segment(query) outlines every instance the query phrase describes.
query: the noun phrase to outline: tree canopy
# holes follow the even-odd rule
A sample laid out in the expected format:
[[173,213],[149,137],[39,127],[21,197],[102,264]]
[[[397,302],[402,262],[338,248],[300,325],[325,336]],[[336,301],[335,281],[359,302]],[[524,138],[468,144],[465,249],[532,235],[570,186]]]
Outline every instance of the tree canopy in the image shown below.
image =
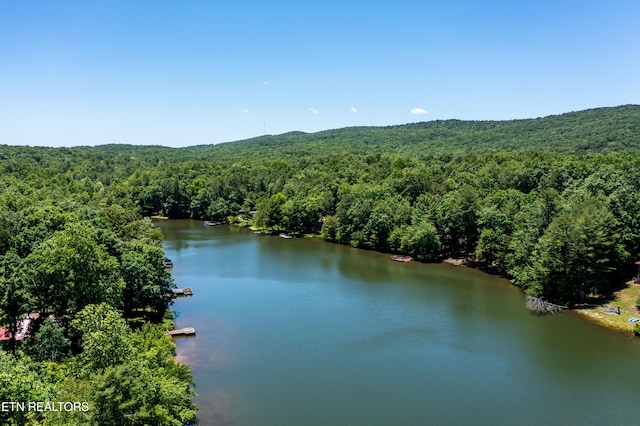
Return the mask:
[[[308,134],[297,132],[224,144],[175,149],[156,146],[113,145],[70,148],[0,146],[0,323],[14,337],[18,319],[37,312],[29,343],[10,339],[0,357],[2,384],[2,400],[84,397],[94,409],[65,418],[66,424],[180,424],[194,417],[192,378],[187,367],[173,361],[173,345],[163,333],[168,304],[164,297],[174,284],[163,266],[162,236],[147,217],[157,214],[175,218],[245,221],[280,232],[313,233],[329,241],[361,248],[410,255],[423,262],[439,261],[448,257],[466,258],[506,276],[532,296],[572,306],[592,294],[604,294],[635,273],[635,262],[640,256],[640,114],[640,106],[630,105],[613,108],[601,108],[535,119],[494,122],[446,120],[378,128],[356,127]],[[60,424],[60,415],[0,413],[2,424]]]

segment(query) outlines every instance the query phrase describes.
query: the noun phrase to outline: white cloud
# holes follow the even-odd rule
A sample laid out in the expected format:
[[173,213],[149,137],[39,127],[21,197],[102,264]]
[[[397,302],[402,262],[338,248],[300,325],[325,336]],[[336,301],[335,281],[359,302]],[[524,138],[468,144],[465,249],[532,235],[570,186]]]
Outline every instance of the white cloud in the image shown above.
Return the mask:
[[245,108],[241,110],[243,111],[241,112],[245,113],[249,113],[250,111],[250,110]]
[[268,86],[272,84],[271,83],[270,81],[262,81],[262,85],[264,86]]
[[310,111],[314,114],[319,114],[320,112],[314,108],[309,108],[309,112]]
[[354,113],[358,112],[358,110],[354,107],[352,106],[350,109],[350,111]]
[[414,108],[410,110],[411,114],[416,115],[423,115],[428,113],[428,111],[422,108]]

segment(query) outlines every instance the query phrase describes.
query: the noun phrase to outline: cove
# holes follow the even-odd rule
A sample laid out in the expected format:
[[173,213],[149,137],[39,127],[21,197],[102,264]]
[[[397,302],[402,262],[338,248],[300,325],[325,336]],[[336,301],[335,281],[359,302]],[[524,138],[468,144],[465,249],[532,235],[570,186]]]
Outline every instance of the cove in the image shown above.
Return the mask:
[[601,424],[636,424],[640,418],[640,405],[637,394],[640,377],[640,339],[599,327],[570,312],[552,316],[539,316],[526,310],[523,293],[507,281],[471,269],[442,264],[399,263],[391,261],[388,255],[309,239],[282,239],[228,226],[203,227],[200,221],[173,220],[156,222],[163,234],[165,253],[174,261],[173,275],[179,287],[192,287],[195,295],[175,300],[176,328],[196,327],[197,337],[176,339],[178,359],[191,365],[195,378],[200,422],[204,425],[375,425],[472,424],[476,425]]

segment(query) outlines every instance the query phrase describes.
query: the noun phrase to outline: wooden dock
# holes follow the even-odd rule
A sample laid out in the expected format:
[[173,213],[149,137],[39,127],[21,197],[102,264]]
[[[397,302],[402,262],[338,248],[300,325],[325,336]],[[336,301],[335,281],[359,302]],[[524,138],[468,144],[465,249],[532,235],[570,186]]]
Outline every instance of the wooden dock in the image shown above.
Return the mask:
[[166,334],[172,336],[189,336],[194,335],[195,337],[196,331],[195,333],[195,328],[191,327],[187,327],[187,328],[178,329],[167,331]]
[[173,296],[191,296],[193,295],[193,291],[192,288],[188,287],[184,288],[180,288],[172,289]]
[[408,262],[414,259],[410,256],[394,255],[390,257],[392,260],[400,262]]

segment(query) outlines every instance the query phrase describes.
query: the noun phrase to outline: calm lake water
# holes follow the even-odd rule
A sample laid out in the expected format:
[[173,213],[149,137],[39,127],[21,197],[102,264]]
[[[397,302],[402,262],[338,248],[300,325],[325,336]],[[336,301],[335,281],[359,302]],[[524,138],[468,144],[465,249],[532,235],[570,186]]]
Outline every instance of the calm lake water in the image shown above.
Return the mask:
[[506,281],[471,269],[452,266],[392,262],[388,255],[307,239],[281,239],[227,226],[205,227],[198,221],[157,221],[163,233],[165,253],[174,261],[173,275],[179,287],[193,287],[194,296],[176,300],[177,328],[195,326],[197,337],[176,339],[178,359],[191,365],[196,381],[201,424],[206,425],[513,425],[569,424],[606,425],[638,424],[640,417],[640,340],[599,327],[569,312],[554,316],[538,316],[527,311],[522,293]]

